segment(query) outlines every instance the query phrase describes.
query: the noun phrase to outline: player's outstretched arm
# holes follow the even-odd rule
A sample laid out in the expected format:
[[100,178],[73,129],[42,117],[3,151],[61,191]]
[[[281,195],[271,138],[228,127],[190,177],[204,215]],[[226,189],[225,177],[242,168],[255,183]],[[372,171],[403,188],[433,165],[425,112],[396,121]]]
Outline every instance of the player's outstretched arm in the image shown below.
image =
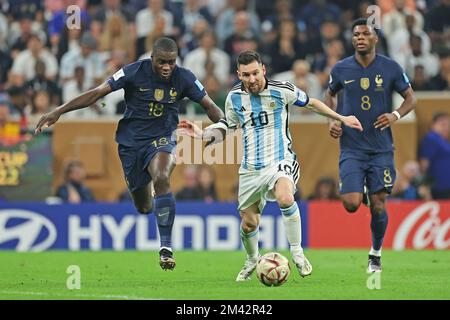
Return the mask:
[[215,123],[220,122],[218,121],[225,118],[223,117],[225,117],[223,112],[207,94],[200,102],[200,104],[204,109],[208,115],[209,119]]
[[337,113],[330,108],[318,99],[310,98],[308,106],[310,108],[315,112],[322,115],[327,117],[341,122],[348,127],[356,129],[360,131],[364,131],[363,130],[362,126],[358,119],[354,116],[343,116]]
[[[329,118],[329,131],[330,135],[334,138],[339,138],[342,134],[343,131],[341,127],[341,123],[332,119]],[[334,111],[336,111],[337,105],[337,97],[335,93],[334,93],[328,88],[325,93],[324,98],[324,103],[328,106]]]
[[112,91],[110,85],[106,82],[95,88],[85,92],[73,99],[62,105],[58,107],[54,110],[48,113],[43,115],[36,126],[35,131],[35,135],[41,132],[43,127],[49,127],[59,120],[61,115],[71,111],[88,107],[93,104],[99,99],[103,97]]
[[191,121],[187,120],[181,120],[177,128],[178,133],[183,135],[187,135],[197,139],[207,140],[206,146],[208,146],[211,144],[220,142],[224,140],[227,132],[224,128],[227,126],[220,122],[211,125],[207,127],[203,130]]
[[401,93],[401,94],[404,99],[403,103],[401,105],[398,109],[391,113],[385,113],[378,117],[376,122],[374,123],[374,127],[383,130],[391,126],[395,122],[407,114],[414,109],[415,109],[417,101],[415,97],[414,92],[410,86],[408,89]]

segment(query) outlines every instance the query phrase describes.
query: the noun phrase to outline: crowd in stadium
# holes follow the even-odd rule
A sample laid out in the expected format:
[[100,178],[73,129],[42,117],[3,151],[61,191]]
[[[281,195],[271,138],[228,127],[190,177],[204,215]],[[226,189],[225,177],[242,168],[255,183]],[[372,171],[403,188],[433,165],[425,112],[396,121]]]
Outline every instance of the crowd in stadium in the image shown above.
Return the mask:
[[[180,49],[178,63],[194,72],[218,106],[223,107],[228,89],[236,82],[235,61],[237,54],[244,50],[257,50],[262,56],[270,78],[290,81],[314,97],[321,99],[327,86],[330,69],[336,62],[353,53],[350,25],[357,17],[368,17],[371,13],[366,9],[373,4],[378,5],[382,12],[379,52],[393,58],[403,67],[416,91],[441,91],[450,89],[450,0],[387,0],[367,1],[345,0],[280,0],[272,1],[238,0],[27,0],[0,1],[0,133],[5,142],[15,132],[14,128],[5,128],[5,122],[19,120],[21,131],[32,128],[41,115],[102,82],[123,66],[138,59],[149,58],[154,40],[164,35],[175,39]],[[434,152],[421,149],[421,162],[409,162],[401,170],[397,193],[399,197],[415,199],[433,199],[429,185],[422,182],[423,170],[434,165]],[[64,118],[85,119],[119,115],[124,111],[123,92],[119,90],[106,96],[102,104],[67,114]],[[66,19],[74,12],[66,9],[75,4],[80,10],[79,28],[67,28]],[[186,102],[181,113],[200,114],[204,112],[201,106]],[[321,187],[326,189],[330,182],[328,177],[318,182],[317,192],[309,198],[324,198]],[[215,199],[214,192],[194,196],[204,199]],[[436,121],[448,127],[449,117],[444,115]],[[450,198],[450,186],[444,186],[445,192],[438,197]],[[333,180],[332,189],[326,197],[334,198],[336,187]],[[440,131],[445,136],[445,128]]]

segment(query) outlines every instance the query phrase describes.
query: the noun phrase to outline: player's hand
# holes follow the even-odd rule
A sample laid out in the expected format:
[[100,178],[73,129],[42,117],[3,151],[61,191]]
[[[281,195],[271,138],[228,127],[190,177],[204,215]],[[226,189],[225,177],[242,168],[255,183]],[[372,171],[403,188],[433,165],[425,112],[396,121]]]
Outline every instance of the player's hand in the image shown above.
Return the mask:
[[378,129],[383,130],[391,126],[394,122],[398,120],[398,119],[394,114],[390,113],[385,113],[378,117],[376,122],[374,123],[374,127]]
[[203,136],[203,130],[201,129],[196,125],[192,122],[188,120],[181,120],[178,125],[177,128],[177,133],[181,134],[182,135],[186,135],[194,138],[201,139]]
[[337,139],[338,138],[342,135],[342,131],[343,131],[341,127],[341,123],[338,121],[330,121],[329,126],[329,132],[331,136],[332,137]]
[[41,132],[43,127],[46,128],[50,127],[52,125],[56,122],[57,122],[61,115],[61,112],[57,109],[43,115],[36,126],[35,131],[35,135],[40,133]]
[[359,131],[363,131],[362,125],[361,124],[359,120],[354,116],[345,116],[343,120],[344,125],[345,125],[348,127],[359,130]]

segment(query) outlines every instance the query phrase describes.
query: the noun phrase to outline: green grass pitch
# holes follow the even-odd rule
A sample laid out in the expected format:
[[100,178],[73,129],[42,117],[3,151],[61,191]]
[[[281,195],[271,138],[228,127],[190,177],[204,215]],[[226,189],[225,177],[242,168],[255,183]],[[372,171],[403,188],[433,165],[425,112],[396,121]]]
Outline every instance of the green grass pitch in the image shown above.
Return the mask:
[[[319,299],[450,299],[450,251],[408,251],[396,252],[387,250],[383,251],[383,270],[380,281],[381,289],[369,290],[366,285],[368,276],[365,272],[367,255],[367,250],[307,250],[306,254],[313,265],[313,275],[302,279],[291,262],[292,271],[287,283],[279,287],[266,287],[259,283],[255,274],[250,282],[235,283],[235,278],[243,262],[244,255],[243,251],[201,251],[176,251],[177,268],[173,271],[162,271],[159,266],[157,253],[132,251],[116,252],[66,252],[60,251],[37,253],[0,252],[0,299],[156,299],[187,300],[206,299],[223,300],[284,299],[288,300]],[[70,275],[65,272],[70,265],[79,265],[81,272],[81,290],[68,290],[65,283]],[[286,256],[288,252],[282,251]]]

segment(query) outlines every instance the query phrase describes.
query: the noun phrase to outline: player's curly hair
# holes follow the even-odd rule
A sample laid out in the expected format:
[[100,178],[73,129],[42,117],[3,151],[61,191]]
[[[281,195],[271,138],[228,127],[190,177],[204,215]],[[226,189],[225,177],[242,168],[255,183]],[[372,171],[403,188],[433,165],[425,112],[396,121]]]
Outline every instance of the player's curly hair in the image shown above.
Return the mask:
[[368,19],[364,18],[360,18],[353,21],[351,29],[353,33],[354,28],[359,25],[366,25],[372,27],[376,35],[378,35],[380,30],[378,29],[374,26],[368,23]]

